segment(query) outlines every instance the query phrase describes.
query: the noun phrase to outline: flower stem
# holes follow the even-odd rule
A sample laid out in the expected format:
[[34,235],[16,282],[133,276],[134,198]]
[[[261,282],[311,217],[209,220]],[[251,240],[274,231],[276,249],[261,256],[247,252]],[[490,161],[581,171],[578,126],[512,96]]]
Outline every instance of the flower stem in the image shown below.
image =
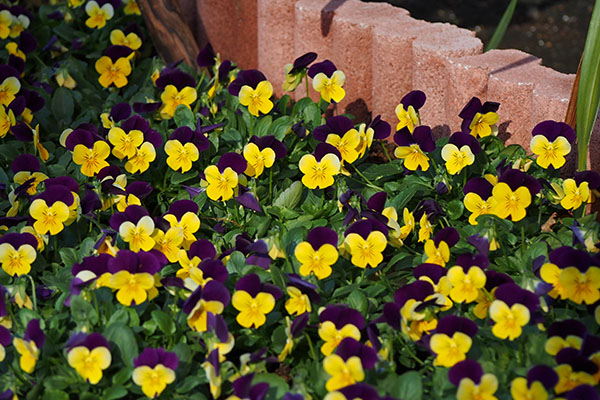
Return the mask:
[[387,147],[385,143],[386,142],[382,140],[380,143],[389,162],[391,163],[392,161],[391,157],[387,149]]
[[27,278],[29,279],[31,283],[32,291],[33,307],[34,311],[37,310],[37,299],[36,295],[35,284],[32,277],[28,274],[27,273]]
[[307,339],[311,355],[314,361],[318,361],[313,344],[308,333],[305,333],[305,335]]

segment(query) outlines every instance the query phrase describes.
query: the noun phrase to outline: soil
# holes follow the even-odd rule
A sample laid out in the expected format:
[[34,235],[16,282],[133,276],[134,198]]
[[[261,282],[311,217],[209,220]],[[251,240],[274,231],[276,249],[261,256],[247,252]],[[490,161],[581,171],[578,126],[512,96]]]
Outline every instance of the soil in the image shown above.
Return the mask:
[[[564,73],[576,73],[584,46],[594,1],[590,0],[519,0],[513,18],[499,48],[513,48],[521,50],[541,58],[544,65]],[[380,2],[384,1],[409,10],[413,17],[433,22],[449,22],[461,27],[473,30],[485,45],[492,35],[509,2],[509,0],[368,0],[367,1]]]

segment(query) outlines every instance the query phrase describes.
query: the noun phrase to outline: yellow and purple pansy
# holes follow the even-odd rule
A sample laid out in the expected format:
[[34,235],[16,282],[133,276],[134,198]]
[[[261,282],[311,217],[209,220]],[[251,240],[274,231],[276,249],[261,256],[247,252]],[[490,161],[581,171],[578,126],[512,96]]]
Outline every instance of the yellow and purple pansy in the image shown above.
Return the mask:
[[317,59],[317,54],[313,52],[308,52],[294,60],[293,64],[286,64],[284,67],[284,72],[285,76],[283,86],[283,90],[291,92],[295,90],[302,80],[307,74],[309,65]]
[[427,240],[424,245],[424,252],[427,258],[424,262],[436,264],[443,266],[450,260],[450,248],[454,246],[459,241],[460,237],[457,230],[451,226],[438,231],[433,239]]
[[442,148],[441,155],[445,163],[446,168],[449,174],[454,175],[458,174],[466,167],[473,164],[475,160],[475,155],[481,152],[481,146],[476,138],[463,132],[455,132],[450,138],[447,144]]
[[226,201],[237,195],[240,175],[244,173],[248,165],[246,159],[240,154],[234,152],[230,152],[222,155],[216,165],[211,165],[204,169],[204,177],[207,183],[206,191],[207,195],[211,200],[218,201]]
[[473,340],[472,339],[476,334],[478,329],[476,324],[468,318],[460,317],[453,315],[449,315],[441,317],[434,332],[429,339],[429,346],[436,356],[432,365],[449,368],[466,359],[466,355],[471,348]]
[[398,158],[404,161],[404,166],[407,170],[414,171],[419,168],[423,171],[427,171],[430,165],[429,158],[425,153],[431,152],[435,150],[435,145],[432,133],[431,128],[427,126],[417,126],[412,133],[406,127],[397,132],[394,136],[394,142],[398,145],[393,154]]
[[516,400],[530,400],[528,399],[538,400],[547,399],[549,391],[551,393],[554,387],[558,382],[558,375],[551,367],[544,365],[536,365],[529,370],[526,378],[522,377],[515,378],[511,383],[510,391],[513,399]]
[[103,378],[103,371],[110,366],[112,359],[109,342],[100,334],[96,333],[87,334],[83,333],[74,333],[66,344],[67,350],[67,359],[69,366],[75,369],[80,376],[89,383],[93,385],[97,384]]
[[29,208],[29,215],[34,219],[33,228],[40,234],[46,234],[55,235],[62,231],[66,223],[70,216],[70,212],[69,207],[75,203],[75,198],[69,189],[61,185],[56,185],[46,188],[45,191],[36,196]]
[[387,239],[388,229],[386,225],[374,218],[367,219],[358,221],[351,225],[345,232],[345,236],[344,243],[350,253],[352,264],[363,269],[367,267],[376,268],[383,260],[383,252],[387,246]]
[[326,143],[318,143],[313,154],[306,154],[299,160],[299,169],[304,174],[302,178],[302,183],[310,189],[323,189],[333,185],[335,182],[334,176],[340,173],[341,169],[341,155],[335,147]]
[[448,372],[448,380],[458,388],[456,396],[457,400],[477,400],[481,399],[490,400],[499,400],[494,395],[498,388],[498,379],[492,374],[488,373],[484,374],[482,367],[477,361],[468,359],[455,364]]
[[247,107],[250,114],[257,117],[261,114],[268,114],[273,108],[273,103],[270,99],[273,95],[273,89],[272,84],[268,81],[263,73],[254,69],[249,70],[244,70],[239,72],[236,79],[230,83],[228,90],[231,95],[239,97],[240,104]]
[[196,80],[190,75],[174,67],[169,66],[164,68],[155,83],[158,88],[162,90],[161,96],[162,106],[160,110],[160,114],[163,119],[169,119],[174,117],[177,106],[182,105],[191,109],[191,105],[197,100]]
[[182,308],[183,312],[187,314],[187,322],[191,329],[198,332],[206,332],[208,329],[207,319],[209,314],[221,314],[230,301],[230,294],[226,287],[220,282],[216,280],[210,280],[203,286],[198,286],[184,303]]
[[480,99],[474,96],[461,111],[458,116],[463,119],[461,126],[462,132],[468,133],[477,138],[480,138],[492,135],[497,135],[498,131],[497,124],[499,120],[499,116],[496,112],[501,104],[494,102],[486,102],[482,104]]
[[417,126],[420,125],[420,120],[419,111],[423,106],[426,100],[426,96],[424,92],[418,90],[414,90],[405,95],[395,109],[395,113],[399,121],[396,127],[396,131],[399,131],[406,127],[411,134],[412,134]]
[[566,161],[565,156],[570,153],[572,145],[576,138],[574,130],[567,123],[548,120],[536,125],[532,131],[532,139],[530,143],[531,150],[536,156],[536,163],[543,168],[548,168],[551,166],[555,169],[562,167]]
[[361,136],[359,132],[354,126],[353,121],[344,116],[334,116],[327,119],[326,124],[316,127],[313,132],[314,138],[322,142],[328,143],[337,149],[340,154],[342,163],[352,163],[358,159],[361,148]]
[[176,376],[175,371],[178,365],[178,356],[173,352],[166,351],[162,348],[150,348],[148,347],[133,360],[133,364],[134,368],[132,378],[135,384],[141,387],[143,393],[150,398],[155,398],[160,395],[165,390],[167,385],[175,381]]
[[289,281],[286,286],[286,290],[290,298],[285,303],[285,308],[291,316],[295,315],[298,316],[305,313],[310,313],[312,309],[312,303],[319,303],[321,299],[320,295],[316,292],[317,286],[304,280],[298,274],[287,274]]
[[38,158],[30,154],[21,154],[15,158],[11,164],[11,170],[14,174],[13,181],[20,185],[20,190],[26,190],[27,194],[32,195],[36,195],[38,185],[49,177],[40,171],[40,164]]
[[522,328],[530,321],[531,317],[539,308],[539,300],[537,296],[513,283],[506,283],[499,286],[495,292],[495,299],[489,307],[489,316],[495,322],[492,328],[492,332],[497,338],[513,340],[522,334]]
[[246,175],[257,178],[263,173],[266,168],[271,168],[273,165],[275,160],[285,157],[287,153],[287,149],[284,143],[278,140],[272,135],[261,136],[260,138],[254,135],[251,138],[249,143],[243,148],[243,155],[247,162],[247,166],[245,172]]
[[323,100],[329,103],[339,103],[344,98],[346,93],[342,86],[344,85],[346,77],[344,73],[340,70],[338,70],[334,63],[329,60],[326,60],[319,63],[315,63],[309,68],[307,73],[313,80],[313,87],[320,95]]
[[31,264],[36,260],[37,256],[36,250],[38,243],[36,237],[29,233],[7,233],[0,237],[0,263],[3,271],[10,276],[19,276],[27,274],[31,271]]
[[346,337],[340,343],[336,350],[336,354],[332,354],[326,357],[323,361],[323,365],[324,369],[330,376],[326,383],[326,389],[329,391],[335,391],[362,381],[365,379],[365,369],[372,369],[375,365],[378,359],[376,351],[372,348],[363,344],[351,337]]
[[331,275],[332,271],[331,267],[338,260],[339,254],[337,249],[338,241],[338,236],[336,232],[329,228],[325,227],[312,228],[307,237],[307,241],[300,242],[295,248],[294,253],[299,262],[301,263],[299,273],[303,276],[308,276],[313,273],[319,280],[324,279]]
[[46,337],[40,326],[40,319],[33,319],[28,322],[25,334],[23,338],[13,338],[13,345],[20,356],[19,361],[20,368],[26,373],[31,374],[34,370],[42,348],[44,345]]
[[106,49],[103,56],[96,61],[95,66],[96,71],[100,74],[98,81],[102,87],[107,88],[113,84],[118,88],[124,87],[128,82],[128,77],[132,71],[130,60],[133,50],[125,46],[111,46]]
[[492,205],[493,203],[491,199],[493,186],[486,178],[474,177],[469,179],[462,189],[465,196],[463,200],[466,209],[471,212],[468,220],[471,225],[478,225],[477,218],[481,215],[492,214]]
[[356,340],[361,340],[361,331],[365,326],[365,321],[363,315],[358,311],[345,305],[339,305],[329,304],[319,315],[319,336],[324,342],[320,348],[323,355],[327,356],[332,354],[344,338],[350,337]]
[[266,323],[266,315],[274,309],[277,300],[281,298],[283,293],[277,286],[270,284],[261,282],[258,274],[247,274],[236,282],[235,291],[231,300],[234,308],[239,312],[235,320],[242,326],[246,328],[258,328]]
[[176,273],[177,278],[184,280],[190,277],[193,269],[198,268],[200,263],[205,260],[214,259],[216,256],[216,250],[213,244],[207,239],[199,239],[190,244],[189,249],[180,249],[178,256],[178,261],[181,267]]
[[123,306],[134,306],[139,305],[159,294],[156,288],[157,282],[155,275],[158,274],[164,265],[163,260],[157,256],[154,252],[119,250],[116,256],[108,260],[108,270],[111,274],[108,286],[114,291],[116,291],[116,298]]
[[209,148],[210,144],[205,135],[198,130],[194,131],[186,126],[178,128],[171,134],[164,147],[166,155],[168,156],[166,161],[168,166],[175,171],[180,170],[184,173],[190,170],[193,162],[197,161],[201,152],[203,152]]

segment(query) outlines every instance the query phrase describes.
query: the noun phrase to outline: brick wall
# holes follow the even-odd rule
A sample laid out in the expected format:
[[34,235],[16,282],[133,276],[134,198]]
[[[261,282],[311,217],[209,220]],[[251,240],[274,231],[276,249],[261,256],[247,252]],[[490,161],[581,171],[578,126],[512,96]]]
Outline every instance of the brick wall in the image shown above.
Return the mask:
[[[541,65],[541,59],[517,50],[495,50],[482,54],[483,45],[473,32],[449,24],[433,23],[413,19],[406,10],[381,3],[364,3],[358,0],[180,0],[181,4],[195,2],[199,23],[207,36],[199,41],[208,39],[222,56],[233,60],[245,68],[259,68],[273,84],[277,95],[282,95],[283,66],[308,51],[318,52],[318,61],[330,58],[346,75],[346,97],[337,110],[351,113],[361,120],[380,114],[394,126],[396,121],[394,110],[403,95],[413,89],[423,90],[427,96],[426,106],[421,111],[424,123],[433,127],[437,133],[448,134],[460,129],[458,112],[472,96],[502,103],[499,112],[502,137],[508,141],[528,147],[534,125],[545,119],[564,120],[575,75],[563,74]],[[600,146],[600,124],[593,135],[592,146]],[[600,154],[591,160],[595,170],[600,168]],[[304,84],[294,94],[298,98],[305,96]],[[319,94],[310,93],[316,99]]]

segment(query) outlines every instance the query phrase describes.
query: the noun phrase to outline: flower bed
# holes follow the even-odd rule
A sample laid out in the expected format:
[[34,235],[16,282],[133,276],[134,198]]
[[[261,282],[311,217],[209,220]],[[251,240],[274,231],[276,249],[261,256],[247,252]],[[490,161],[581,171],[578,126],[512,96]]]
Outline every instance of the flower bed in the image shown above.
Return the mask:
[[[6,48],[0,72],[1,186],[0,289],[0,388],[2,397],[106,399],[141,397],[259,399],[507,399],[597,399],[600,359],[600,264],[596,216],[585,214],[600,185],[600,175],[590,170],[565,178],[559,175],[576,136],[564,122],[542,121],[532,130],[530,157],[520,145],[506,146],[496,135],[500,104],[472,98],[459,114],[462,123],[451,136],[434,140],[430,127],[420,123],[426,94],[414,90],[400,99],[390,124],[378,117],[358,126],[335,107],[345,96],[345,74],[331,62],[309,52],[285,67],[285,91],[312,85],[321,99],[274,97],[271,82],[258,70],[242,70],[215,55],[210,45],[199,52],[197,70],[183,64],[164,65],[154,54],[134,1],[74,1],[28,10],[16,6],[0,9],[0,36]],[[385,146],[394,126],[394,149]]]

